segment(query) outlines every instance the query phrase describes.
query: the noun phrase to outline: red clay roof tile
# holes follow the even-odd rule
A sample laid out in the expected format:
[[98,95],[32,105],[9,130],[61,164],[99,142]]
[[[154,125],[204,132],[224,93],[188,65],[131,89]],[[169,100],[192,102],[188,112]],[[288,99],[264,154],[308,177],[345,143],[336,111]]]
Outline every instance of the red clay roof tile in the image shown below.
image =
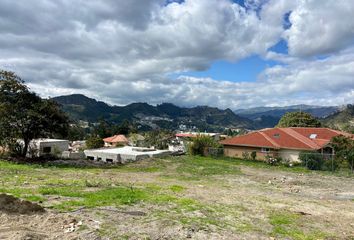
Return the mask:
[[[337,131],[327,128],[271,128],[269,129],[265,129],[250,133],[242,136],[238,136],[228,139],[221,141],[221,144],[226,145],[242,146],[263,147],[267,147],[275,149],[283,148],[284,149],[314,150],[320,149],[326,146],[334,136],[343,135],[354,138],[354,135],[343,132]],[[312,138],[309,137],[312,135]]]

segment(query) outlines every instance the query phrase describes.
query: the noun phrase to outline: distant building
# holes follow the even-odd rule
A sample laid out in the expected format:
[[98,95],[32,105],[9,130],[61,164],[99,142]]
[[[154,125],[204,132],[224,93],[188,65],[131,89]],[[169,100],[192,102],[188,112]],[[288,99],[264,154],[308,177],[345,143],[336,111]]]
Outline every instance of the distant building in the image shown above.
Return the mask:
[[242,157],[244,153],[256,152],[256,159],[261,160],[265,160],[266,156],[279,157],[292,161],[299,161],[299,153],[302,151],[311,151],[329,155],[333,155],[334,153],[333,149],[330,144],[331,139],[336,136],[342,135],[350,137],[353,137],[354,135],[339,131],[334,130],[327,128],[297,128],[273,128],[265,129],[249,133],[248,134],[227,139],[220,142],[224,147],[224,155],[231,157]]
[[115,147],[117,145],[128,145],[129,141],[124,135],[114,135],[114,136],[103,139],[105,146],[106,147]]
[[38,157],[47,155],[60,156],[64,151],[68,151],[69,149],[69,142],[68,140],[54,139],[36,139],[31,141],[29,151],[29,155]]
[[170,152],[166,150],[157,150],[149,148],[143,148],[126,146],[119,148],[99,149],[85,150],[84,152],[87,159],[92,160],[107,162],[118,163],[124,163],[131,162],[153,157],[159,157],[163,156],[170,155]]

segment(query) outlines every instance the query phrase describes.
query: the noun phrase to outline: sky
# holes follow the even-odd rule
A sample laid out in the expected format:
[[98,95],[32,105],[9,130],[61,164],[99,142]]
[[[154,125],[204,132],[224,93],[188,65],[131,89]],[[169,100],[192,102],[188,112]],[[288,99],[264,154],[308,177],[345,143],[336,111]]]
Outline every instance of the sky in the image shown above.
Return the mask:
[[180,106],[210,105],[215,107],[235,109],[262,106],[283,106],[297,104],[326,105],[341,105],[354,102],[354,0],[195,0],[75,0],[0,0],[0,69],[13,71],[23,78],[33,91],[44,97],[51,97],[79,93],[116,105],[123,105],[135,102],[147,102],[151,104],[170,102]]

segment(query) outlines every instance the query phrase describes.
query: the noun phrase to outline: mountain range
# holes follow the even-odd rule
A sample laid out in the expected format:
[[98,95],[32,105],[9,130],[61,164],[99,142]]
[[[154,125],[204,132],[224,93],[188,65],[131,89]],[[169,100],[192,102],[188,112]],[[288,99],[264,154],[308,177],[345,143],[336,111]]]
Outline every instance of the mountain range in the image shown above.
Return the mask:
[[222,131],[226,128],[236,128],[257,129],[269,127],[274,127],[282,116],[287,112],[302,111],[307,112],[317,117],[324,125],[343,130],[350,129],[354,121],[354,106],[350,105],[342,107],[334,106],[324,106],[296,105],[284,107],[261,107],[246,109],[240,109],[233,111],[229,109],[222,110],[214,107],[204,106],[200,106],[188,108],[184,107],[180,107],[170,103],[164,103],[154,106],[147,103],[134,103],[124,106],[112,106],[80,94],[62,96],[51,98],[60,104],[65,112],[75,121],[81,120],[93,123],[97,122],[102,119],[114,124],[119,124],[126,120],[133,122],[143,129],[154,129],[159,128],[175,130],[214,131]]
[[288,112],[292,112],[301,111],[309,113],[314,116],[320,119],[323,119],[339,111],[341,107],[335,106],[324,106],[302,105],[291,105],[293,106],[277,107],[261,107],[245,109],[241,109],[235,110],[235,113],[241,116],[249,119],[254,121],[255,126],[258,126],[262,128],[270,127],[274,127],[278,123],[280,119],[284,114]]
[[65,112],[74,120],[81,120],[91,122],[98,122],[101,118],[116,125],[126,120],[136,123],[143,129],[152,129],[156,128],[188,130],[205,131],[220,131],[226,128],[253,128],[253,122],[246,118],[236,115],[231,109],[219,110],[221,109],[205,106],[200,106],[189,108],[179,107],[170,103],[165,103],[155,106],[150,105],[146,103],[134,103],[124,106],[111,106],[103,102],[78,94],[56,97],[52,99],[60,104]]

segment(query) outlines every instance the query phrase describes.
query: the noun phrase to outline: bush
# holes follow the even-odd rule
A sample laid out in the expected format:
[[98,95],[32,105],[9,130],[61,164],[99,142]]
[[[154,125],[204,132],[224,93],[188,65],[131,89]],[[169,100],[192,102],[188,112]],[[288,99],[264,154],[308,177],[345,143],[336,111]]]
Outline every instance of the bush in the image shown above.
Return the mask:
[[323,166],[323,170],[330,171],[335,171],[339,169],[340,165],[340,159],[333,158],[335,159],[328,159],[324,161]]
[[120,148],[126,146],[126,144],[122,143],[116,143],[115,147]]
[[89,149],[93,149],[100,148],[104,146],[104,142],[100,137],[92,136],[90,137],[86,140],[86,148]]
[[245,160],[251,160],[251,156],[249,152],[242,152],[242,158]]
[[324,162],[323,156],[321,154],[312,152],[301,152],[299,156],[299,158],[301,161],[303,166],[305,166],[310,170],[322,170]]
[[220,148],[221,146],[212,138],[209,136],[199,135],[194,138],[192,143],[189,146],[189,150],[190,154],[195,155],[199,155],[204,156],[208,155],[207,150],[208,152],[208,148]]
[[251,156],[252,161],[253,160],[256,160],[257,155],[256,151],[252,151],[250,156]]

